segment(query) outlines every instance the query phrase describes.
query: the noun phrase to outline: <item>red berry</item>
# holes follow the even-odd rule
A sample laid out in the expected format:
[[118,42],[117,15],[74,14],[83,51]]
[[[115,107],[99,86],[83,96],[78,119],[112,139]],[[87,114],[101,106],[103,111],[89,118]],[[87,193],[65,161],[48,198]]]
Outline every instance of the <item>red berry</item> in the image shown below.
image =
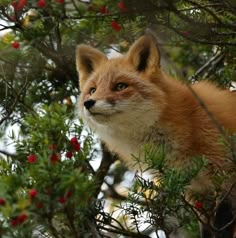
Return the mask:
[[23,213],[21,214],[17,217],[12,219],[11,221],[11,225],[14,227],[16,227],[18,225],[23,223],[27,220],[28,216],[26,213]]
[[60,161],[60,158],[58,154],[54,153],[50,156],[50,161],[54,164]]
[[112,21],[111,22],[111,26],[115,31],[119,32],[121,29],[121,25],[119,24],[114,20]]
[[203,207],[203,206],[202,202],[197,201],[196,203],[195,201],[194,207],[198,210],[202,209]]
[[13,7],[15,11],[18,11],[22,10],[27,3],[27,1],[25,0],[21,0],[17,1],[13,1],[11,4]]
[[66,201],[65,197],[60,197],[59,199],[59,203],[64,204]]
[[120,10],[124,12],[126,12],[128,10],[125,5],[124,2],[119,2],[117,5]]
[[31,199],[35,198],[37,194],[37,190],[35,189],[31,189],[29,192],[30,197]]
[[73,153],[71,151],[67,151],[69,152],[66,152],[66,157],[70,159],[71,157],[72,159]]
[[80,152],[80,144],[78,143],[79,144],[74,144],[72,145],[74,150],[78,152],[79,150]]
[[28,217],[28,215],[24,213],[20,214],[22,215],[19,215],[17,219],[19,223],[24,223]]
[[46,5],[46,1],[44,0],[38,0],[37,5],[39,8],[44,8]]
[[70,191],[69,190],[66,194],[66,198],[68,199],[72,196],[72,192]]
[[36,155],[32,154],[27,157],[29,163],[34,163],[38,160],[37,159]]
[[77,138],[75,137],[74,137],[70,139],[70,142],[72,146],[75,151],[80,151],[80,145]]
[[25,0],[19,0],[18,3],[17,10],[22,10],[27,3],[27,1]]
[[20,45],[19,42],[15,41],[12,43],[12,47],[16,49],[18,49]]
[[2,198],[0,198],[0,206],[5,206],[6,202],[6,200]]
[[63,4],[65,1],[66,0],[57,0],[58,3]]
[[75,137],[74,137],[70,139],[71,144],[73,145],[74,144],[78,144],[78,139]]
[[102,8],[101,6],[99,10],[101,14],[108,14],[109,13],[108,9],[104,6],[102,6]]
[[16,218],[11,220],[11,225],[14,227],[16,227],[19,223],[18,219]]

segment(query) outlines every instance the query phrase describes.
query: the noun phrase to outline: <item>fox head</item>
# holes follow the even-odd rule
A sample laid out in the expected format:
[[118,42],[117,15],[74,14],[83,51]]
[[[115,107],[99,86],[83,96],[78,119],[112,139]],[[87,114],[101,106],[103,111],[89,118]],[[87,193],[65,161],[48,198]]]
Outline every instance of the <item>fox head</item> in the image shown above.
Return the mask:
[[85,45],[78,45],[76,52],[76,65],[80,81],[80,89],[81,93],[79,102],[80,112],[83,119],[91,128],[96,130],[103,126],[109,129],[116,127],[121,129],[127,127],[131,127],[140,128],[144,125],[150,126],[155,122],[162,111],[164,104],[165,93],[161,86],[163,74],[160,68],[160,59],[158,49],[152,37],[148,36],[144,36],[134,43],[126,54],[120,57],[112,59],[108,59],[103,53],[96,49]]

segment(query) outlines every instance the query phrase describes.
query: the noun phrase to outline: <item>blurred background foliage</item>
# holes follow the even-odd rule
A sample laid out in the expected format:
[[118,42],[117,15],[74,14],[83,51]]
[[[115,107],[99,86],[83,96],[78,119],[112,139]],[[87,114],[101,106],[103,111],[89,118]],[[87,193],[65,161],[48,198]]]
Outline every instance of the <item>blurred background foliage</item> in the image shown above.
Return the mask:
[[[213,81],[223,87],[234,89],[235,72],[236,24],[236,5],[234,0],[180,0],[147,0],[143,1],[127,0],[120,1],[92,0],[1,0],[0,5],[0,127],[1,145],[0,151],[1,165],[1,188],[0,195],[4,209],[4,214],[0,216],[0,237],[114,237],[116,233],[118,237],[157,237],[159,229],[165,230],[167,235],[174,230],[164,224],[165,217],[173,215],[173,210],[158,209],[153,200],[149,205],[149,209],[144,210],[137,196],[131,195],[127,198],[119,193],[122,181],[130,177],[125,168],[105,149],[101,152],[94,137],[84,130],[78,120],[76,100],[79,95],[78,84],[78,77],[75,67],[75,49],[77,44],[83,43],[96,47],[108,54],[125,53],[132,43],[145,33],[153,34],[160,49],[162,67],[171,75],[190,83],[205,79]],[[38,211],[33,208],[27,194],[34,184],[38,185],[38,190],[43,190],[52,182],[48,175],[52,172],[56,185],[61,184],[50,199],[41,194],[39,197],[46,206]],[[194,209],[190,207],[185,215],[178,210],[180,216],[186,229],[193,233],[190,237],[197,237],[196,222],[189,219]],[[66,187],[69,183],[74,184],[72,188],[74,196],[65,207],[61,201],[58,208],[53,205],[60,194],[69,192]],[[48,149],[49,144],[56,144],[56,153],[68,160],[53,167],[48,166],[52,151]],[[76,136],[84,149],[69,161],[65,153],[72,150],[70,139]],[[151,188],[160,192],[164,188],[158,186],[154,189],[153,185],[136,177],[139,182],[139,191],[134,185],[134,194],[140,193],[142,200],[146,193],[140,192]],[[126,213],[118,219],[113,218],[111,204],[118,204]],[[37,164],[34,170],[26,157],[33,153],[42,159]],[[6,137],[14,126],[12,138],[17,142],[12,150],[7,146],[10,142]],[[145,227],[139,217],[146,214],[149,225]],[[100,159],[99,165],[95,168],[91,165],[94,158]],[[96,181],[96,185],[89,194],[85,191],[93,187],[91,181]],[[178,209],[183,207],[185,201],[179,199]],[[173,196],[180,195],[184,185]],[[82,204],[78,201],[82,198],[87,201]],[[81,189],[74,181],[80,181]],[[126,201],[130,202],[122,205],[119,201]],[[82,169],[86,174],[76,173]],[[157,211],[158,216],[149,216]],[[90,209],[85,205],[89,201]],[[20,229],[12,229],[19,225]],[[70,128],[77,128],[73,132]],[[178,182],[179,175],[175,175]],[[19,218],[23,213],[27,215]],[[13,224],[14,218],[17,224]]]

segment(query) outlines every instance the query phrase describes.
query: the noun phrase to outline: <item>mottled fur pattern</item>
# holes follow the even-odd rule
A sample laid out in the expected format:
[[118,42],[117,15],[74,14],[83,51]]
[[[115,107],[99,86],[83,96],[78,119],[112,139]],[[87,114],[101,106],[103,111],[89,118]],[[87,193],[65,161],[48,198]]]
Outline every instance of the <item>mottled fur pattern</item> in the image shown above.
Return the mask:
[[[85,123],[97,133],[106,144],[110,150],[118,154],[125,163],[132,167],[131,155],[140,156],[145,144],[152,143],[157,146],[164,143],[167,147],[167,156],[170,160],[170,166],[182,167],[190,164],[193,156],[206,156],[208,163],[208,172],[200,174],[191,184],[190,191],[206,194],[213,186],[208,176],[216,169],[224,170],[229,174],[233,171],[230,181],[225,185],[225,189],[231,181],[235,181],[236,167],[232,160],[232,155],[221,142],[223,137],[218,127],[223,128],[227,137],[236,131],[236,94],[219,88],[208,82],[200,82],[191,86],[187,86],[181,82],[170,78],[161,70],[159,52],[151,36],[143,36],[132,46],[126,55],[113,59],[109,59],[101,52],[91,47],[83,45],[78,46],[76,54],[76,64],[80,79],[80,85],[81,93],[79,103],[81,115]],[[232,192],[231,201],[236,199],[236,191]]]

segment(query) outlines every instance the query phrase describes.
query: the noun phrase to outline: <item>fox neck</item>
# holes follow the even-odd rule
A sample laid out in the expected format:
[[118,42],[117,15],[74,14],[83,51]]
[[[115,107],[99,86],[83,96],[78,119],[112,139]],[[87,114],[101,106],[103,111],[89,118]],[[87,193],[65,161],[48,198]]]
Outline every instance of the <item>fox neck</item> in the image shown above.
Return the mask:
[[96,129],[97,134],[100,136],[101,140],[105,142],[111,151],[113,151],[118,154],[128,167],[132,167],[135,162],[131,158],[132,156],[137,158],[141,158],[143,154],[144,147],[148,144],[152,143],[156,145],[164,144],[165,137],[161,130],[156,127],[157,122],[148,125],[143,122],[139,121],[139,123],[135,123],[132,125],[127,124],[114,127],[100,127]]

